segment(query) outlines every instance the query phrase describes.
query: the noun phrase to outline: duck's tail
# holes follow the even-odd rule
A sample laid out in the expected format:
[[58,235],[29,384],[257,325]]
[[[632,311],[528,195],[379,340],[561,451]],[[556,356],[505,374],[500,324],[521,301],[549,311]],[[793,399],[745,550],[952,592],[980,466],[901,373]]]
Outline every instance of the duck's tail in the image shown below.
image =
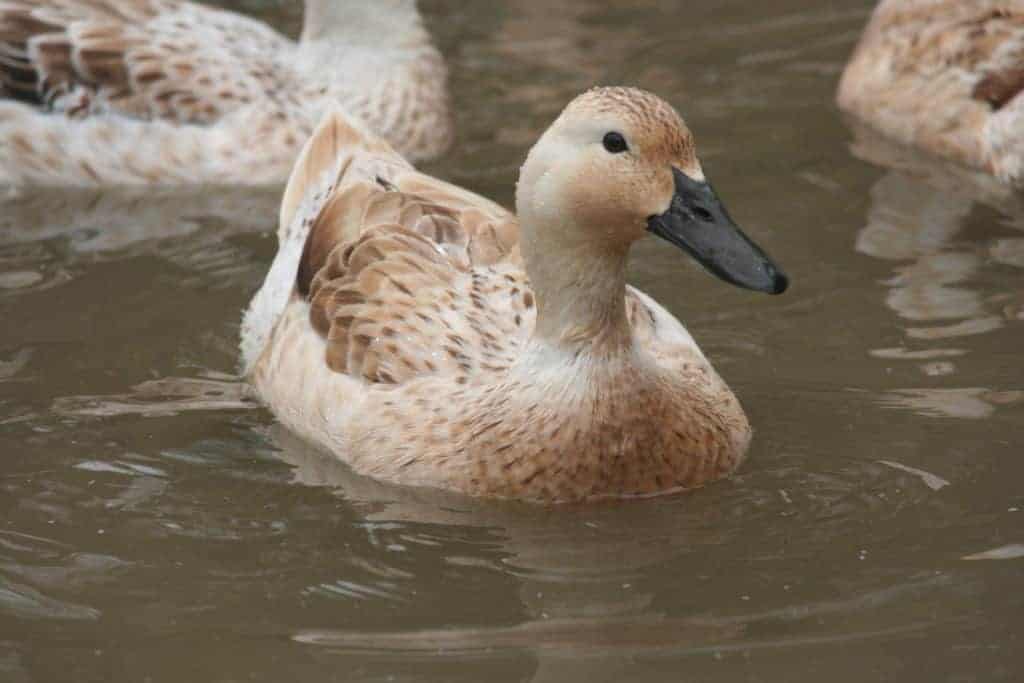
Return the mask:
[[355,157],[363,153],[384,157],[392,157],[406,166],[405,161],[392,149],[388,143],[368,130],[354,117],[347,116],[340,108],[333,107],[324,115],[313,134],[307,141],[293,167],[285,189],[280,210],[278,235],[283,247],[285,241],[293,236],[289,233],[308,231],[308,225],[303,226],[306,220],[316,216],[331,193],[341,182]]
[[374,168],[399,165],[404,168],[411,168],[408,163],[383,140],[338,108],[332,108],[324,115],[313,134],[307,141],[294,165],[285,190],[279,214],[278,251],[262,286],[253,299],[244,317],[241,333],[241,344],[243,371],[247,374],[263,349],[275,324],[292,295],[303,250],[312,224],[334,192],[352,173],[362,177],[374,172]]

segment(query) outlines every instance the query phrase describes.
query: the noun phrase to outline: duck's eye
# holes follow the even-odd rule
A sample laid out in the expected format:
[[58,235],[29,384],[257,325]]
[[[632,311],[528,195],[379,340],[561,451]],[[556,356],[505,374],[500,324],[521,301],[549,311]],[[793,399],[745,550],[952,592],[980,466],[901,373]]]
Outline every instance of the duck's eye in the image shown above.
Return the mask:
[[615,154],[623,152],[628,150],[628,146],[624,138],[620,133],[614,132],[609,132],[603,136],[603,147],[609,152]]

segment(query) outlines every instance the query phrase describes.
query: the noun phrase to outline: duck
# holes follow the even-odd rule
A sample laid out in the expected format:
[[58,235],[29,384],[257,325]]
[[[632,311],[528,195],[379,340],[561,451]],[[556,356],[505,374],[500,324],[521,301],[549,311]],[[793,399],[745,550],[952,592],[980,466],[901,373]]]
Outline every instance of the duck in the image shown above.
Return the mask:
[[195,185],[284,185],[304,143],[328,108],[338,105],[389,141],[397,151],[415,162],[435,158],[447,149],[453,136],[445,62],[424,27],[415,0],[306,0],[302,34],[296,43],[253,18],[180,0],[0,0],[0,183],[11,186]]
[[896,141],[997,177],[1002,182],[1018,187],[1024,180],[1024,79],[1024,2],[1017,0],[882,0],[877,6],[841,77],[836,97],[840,109]]
[[574,98],[533,146],[520,170],[514,213],[470,191],[421,173],[361,124],[336,110],[327,115],[303,150],[286,187],[280,210],[277,254],[242,320],[240,370],[255,394],[288,429],[347,463],[357,473],[395,484],[443,489],[475,497],[558,503],[653,495],[697,487],[730,474],[744,460],[752,430],[738,401],[681,323],[651,298],[626,283],[626,260],[632,243],[651,232],[689,253],[712,274],[739,287],[778,295],[787,288],[788,277],[733,221],[703,172],[691,132],[675,109],[655,94],[629,87],[598,87]]

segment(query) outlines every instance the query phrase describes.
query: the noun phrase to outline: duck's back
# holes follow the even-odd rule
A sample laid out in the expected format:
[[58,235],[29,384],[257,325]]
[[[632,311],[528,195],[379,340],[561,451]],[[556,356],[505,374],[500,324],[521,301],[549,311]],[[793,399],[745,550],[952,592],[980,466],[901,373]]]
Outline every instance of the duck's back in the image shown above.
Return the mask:
[[[298,45],[260,22],[237,14],[179,0],[0,0],[0,184],[27,185],[226,184],[256,185],[282,182],[324,111],[339,104],[393,142],[411,158],[430,158],[446,150],[451,138],[445,63],[421,25],[413,3],[402,3],[396,22],[389,21],[388,3],[366,5],[366,13],[377,16],[376,29],[383,32],[378,43],[360,34],[360,45],[349,44],[360,27],[342,20],[320,27],[307,6],[307,19],[324,34]],[[316,7],[339,9],[358,4],[321,0]]]
[[0,83],[0,96],[25,101],[45,111],[77,118],[111,113],[142,120],[163,120],[176,123],[211,124],[247,104],[287,91],[293,85],[284,81],[288,71],[282,65],[295,44],[261,23],[240,15],[177,0],[52,0],[44,4],[29,0],[4,0],[0,5]]
[[310,329],[326,341],[325,369],[372,383],[397,383],[421,372],[445,372],[452,369],[451,361],[433,353],[439,340],[456,337],[465,349],[459,359],[486,345],[494,334],[509,338],[515,332],[517,311],[521,327],[532,304],[518,256],[518,227],[513,215],[487,199],[417,172],[385,143],[338,111],[327,116],[301,154],[285,193],[281,211],[278,254],[265,283],[250,309],[248,329],[244,355],[251,365],[277,314],[290,301],[308,308]]
[[1024,100],[1019,95],[1024,86],[1024,2],[1017,0],[884,0],[878,5],[843,75],[837,96],[840,107],[895,139],[984,170],[1011,181],[1021,180],[1024,161]]
[[289,63],[295,44],[258,22],[236,14],[177,0],[52,0],[44,4],[28,0],[0,1],[0,184],[35,185],[240,184],[255,185],[280,182],[313,125],[303,108],[298,79]]

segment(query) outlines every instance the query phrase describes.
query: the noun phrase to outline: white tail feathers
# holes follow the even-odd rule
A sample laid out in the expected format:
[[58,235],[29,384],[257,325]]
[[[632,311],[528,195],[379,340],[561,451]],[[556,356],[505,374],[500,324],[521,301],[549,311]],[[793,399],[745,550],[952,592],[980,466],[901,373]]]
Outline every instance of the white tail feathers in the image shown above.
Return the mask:
[[327,112],[303,148],[292,170],[282,201],[279,218],[278,251],[262,287],[254,297],[243,321],[241,340],[243,372],[247,374],[251,369],[293,292],[300,260],[310,227],[336,189],[357,156],[381,158],[408,168],[408,164],[384,141],[368,131],[359,122],[335,108]]
[[[397,155],[386,142],[369,131],[355,117],[351,117],[338,107],[332,107],[325,113],[313,134],[306,142],[290,174],[282,200],[279,219],[279,236],[282,240],[291,226],[300,207],[306,200],[323,202],[344,171],[356,151],[368,151]],[[314,215],[319,207],[304,207],[303,215]]]

